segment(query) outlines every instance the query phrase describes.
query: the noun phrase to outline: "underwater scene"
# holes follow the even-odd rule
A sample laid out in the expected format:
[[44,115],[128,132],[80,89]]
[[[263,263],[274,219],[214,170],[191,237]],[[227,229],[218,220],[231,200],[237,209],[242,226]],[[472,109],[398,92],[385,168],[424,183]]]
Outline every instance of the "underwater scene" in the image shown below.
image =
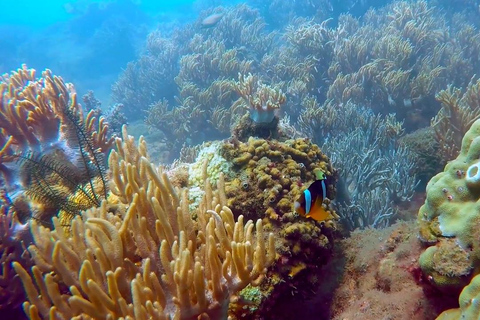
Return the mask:
[[39,1],[28,0],[2,3],[0,22],[0,319],[261,320],[480,320],[480,0],[181,0]]

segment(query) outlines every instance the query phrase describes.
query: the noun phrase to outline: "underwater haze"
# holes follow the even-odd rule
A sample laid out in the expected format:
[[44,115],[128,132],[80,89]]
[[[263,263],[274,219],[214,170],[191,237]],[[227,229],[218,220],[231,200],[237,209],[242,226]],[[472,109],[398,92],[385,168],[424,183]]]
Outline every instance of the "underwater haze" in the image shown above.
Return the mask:
[[4,1],[0,15],[0,73],[5,73],[23,63],[40,70],[47,68],[58,70],[64,76],[77,83],[77,88],[84,92],[95,88],[103,98],[108,99],[109,86],[127,62],[133,60],[143,44],[147,33],[159,24],[174,26],[195,18],[199,11],[194,8],[194,1],[183,0],[169,1],[55,1],[27,1]]
[[480,320],[480,55],[480,0],[212,0],[0,1],[0,319],[48,319],[373,320]]

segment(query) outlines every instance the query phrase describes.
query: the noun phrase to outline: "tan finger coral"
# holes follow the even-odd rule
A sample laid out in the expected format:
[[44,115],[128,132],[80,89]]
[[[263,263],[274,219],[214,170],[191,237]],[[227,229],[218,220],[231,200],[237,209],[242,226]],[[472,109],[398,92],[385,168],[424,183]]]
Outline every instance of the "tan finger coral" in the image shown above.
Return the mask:
[[188,208],[188,196],[186,191],[175,190],[164,172],[149,162],[143,137],[137,148],[124,129],[124,140],[117,139],[118,152],[112,152],[109,162],[113,177],[111,189],[118,199],[118,204],[114,205],[103,202],[101,207],[89,210],[74,218],[70,234],[66,234],[59,224],[58,218],[53,220],[56,228],[52,231],[33,222],[31,229],[35,243],[28,248],[36,264],[31,270],[31,274],[18,263],[13,264],[23,283],[29,300],[23,306],[30,319],[46,318],[55,319],[170,319],[226,319],[229,303],[237,292],[249,284],[258,284],[275,257],[273,235],[265,239],[261,220],[244,222],[242,215],[236,220],[228,207],[224,206],[223,179],[219,183],[220,189],[214,192],[209,183],[205,183],[206,197],[194,220]]

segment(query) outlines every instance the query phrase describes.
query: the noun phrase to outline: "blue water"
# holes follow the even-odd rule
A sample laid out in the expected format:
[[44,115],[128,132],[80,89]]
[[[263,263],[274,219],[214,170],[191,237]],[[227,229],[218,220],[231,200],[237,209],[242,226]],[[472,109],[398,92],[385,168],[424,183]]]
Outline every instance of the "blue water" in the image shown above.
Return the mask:
[[14,1],[0,0],[0,75],[19,68],[24,62],[29,67],[39,70],[48,68],[68,81],[74,83],[79,93],[94,90],[104,100],[108,99],[111,84],[129,61],[134,60],[141,48],[148,33],[160,24],[178,25],[195,19],[198,14],[194,0],[156,1],[131,1],[127,0],[111,1],[62,1],[58,0],[38,1],[30,0]]
[[16,1],[12,1],[2,0],[2,10],[0,10],[0,20],[2,26],[23,27],[29,28],[32,30],[47,27],[60,22],[64,22],[72,19],[86,12],[89,7],[97,7],[105,9],[114,2],[119,3],[128,7],[129,3],[133,4],[139,9],[147,13],[154,14],[162,11],[167,12],[175,12],[190,7],[194,1],[190,0],[160,1],[100,1],[96,0],[64,1],[57,0],[39,1],[32,0]]
[[[39,71],[48,68],[68,81],[74,83],[77,91],[82,94],[92,89],[103,102],[108,103],[111,86],[125,68],[128,62],[133,61],[139,56],[149,33],[158,27],[163,32],[169,32],[197,19],[202,10],[222,6],[231,6],[242,1],[232,0],[225,1],[219,0],[144,0],[82,0],[72,1],[50,0],[46,1],[34,0],[0,0],[0,74],[7,73],[18,68],[24,64]],[[276,29],[288,20],[288,9],[283,13],[278,11],[280,0],[273,9],[270,1],[254,0],[246,0],[247,4],[261,11],[269,29]],[[327,9],[334,17],[346,10],[356,10],[350,3],[364,2],[334,0]],[[297,15],[312,15],[311,11],[298,10]],[[385,0],[371,0],[371,3],[385,3]],[[322,2],[318,0],[312,3]]]

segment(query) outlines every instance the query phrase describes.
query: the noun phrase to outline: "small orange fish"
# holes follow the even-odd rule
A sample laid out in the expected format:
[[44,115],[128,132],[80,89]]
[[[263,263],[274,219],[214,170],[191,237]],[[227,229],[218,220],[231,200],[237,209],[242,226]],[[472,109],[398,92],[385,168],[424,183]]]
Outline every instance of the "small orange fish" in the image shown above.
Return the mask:
[[301,195],[300,197],[294,204],[295,211],[300,215],[309,218],[313,219],[320,222],[328,220],[334,218],[322,205],[324,200],[327,196],[327,192],[328,182],[327,178],[323,172],[319,169],[315,169],[314,171],[317,180],[312,183]]

